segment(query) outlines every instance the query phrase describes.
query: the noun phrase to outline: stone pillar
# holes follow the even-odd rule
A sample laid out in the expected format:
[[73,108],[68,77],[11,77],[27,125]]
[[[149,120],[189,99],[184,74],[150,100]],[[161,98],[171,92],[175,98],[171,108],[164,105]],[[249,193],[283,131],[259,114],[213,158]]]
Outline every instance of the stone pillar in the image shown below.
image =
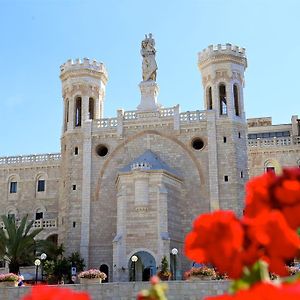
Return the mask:
[[159,260],[159,261],[155,262],[159,265],[161,260],[164,255],[168,256],[170,248],[170,239],[168,229],[168,192],[164,184],[160,184],[158,188],[158,198],[157,209],[158,207],[157,214],[157,219],[158,217],[157,224],[158,236],[159,238],[158,243],[157,256]]
[[178,103],[174,108],[174,130],[178,132],[179,134],[180,132],[180,108]]
[[91,136],[92,120],[88,120],[83,123],[83,149],[82,153],[83,157],[82,162],[82,187],[81,216],[81,228],[80,247],[80,251],[81,255],[84,260],[87,267],[89,267],[89,252],[90,230],[90,212],[91,190],[91,172],[92,168],[91,163]]
[[137,108],[137,110],[142,111],[154,111],[158,110],[159,106],[157,102],[157,96],[159,91],[159,87],[155,81],[150,80],[148,81],[142,81],[139,85],[141,92],[141,101]]
[[123,122],[124,110],[122,109],[118,109],[117,112],[117,135],[120,137],[124,136],[123,135]]
[[217,147],[216,118],[216,112],[212,110],[206,111],[207,117],[207,131],[209,150],[208,156],[209,170],[209,180],[210,202],[210,210],[212,211],[216,210],[220,208],[219,197],[219,193],[218,164],[217,151],[218,151]]

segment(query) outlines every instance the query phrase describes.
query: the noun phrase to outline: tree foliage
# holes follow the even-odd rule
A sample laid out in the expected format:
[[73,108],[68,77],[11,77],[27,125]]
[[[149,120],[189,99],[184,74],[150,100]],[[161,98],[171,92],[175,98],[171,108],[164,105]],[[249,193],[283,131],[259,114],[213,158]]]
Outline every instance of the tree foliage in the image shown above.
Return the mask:
[[31,263],[34,259],[35,251],[43,245],[43,241],[36,241],[35,238],[43,229],[33,229],[33,225],[34,221],[27,222],[28,216],[23,217],[18,225],[14,217],[8,217],[4,215],[1,217],[4,224],[5,228],[0,228],[0,257],[7,261],[9,265],[9,272],[17,274],[19,273],[19,269],[21,264]]

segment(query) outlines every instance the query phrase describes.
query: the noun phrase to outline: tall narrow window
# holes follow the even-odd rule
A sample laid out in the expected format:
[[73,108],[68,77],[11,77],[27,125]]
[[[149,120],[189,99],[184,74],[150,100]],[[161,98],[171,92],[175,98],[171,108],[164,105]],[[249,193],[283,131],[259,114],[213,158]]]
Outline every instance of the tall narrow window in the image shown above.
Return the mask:
[[220,84],[219,87],[219,92],[220,108],[220,115],[226,115],[227,113],[227,101],[226,92],[226,88],[224,84]]
[[82,104],[81,97],[77,97],[79,98],[76,98],[75,107],[75,127],[81,126],[81,120],[82,108]]
[[94,100],[93,98],[89,98],[89,119],[94,119]]
[[40,192],[44,192],[45,190],[45,180],[43,179],[39,179],[37,185],[37,191]]
[[213,88],[209,87],[207,89],[207,95],[206,93],[207,101],[207,108],[208,110],[212,110],[213,106],[212,101],[212,89]]
[[236,84],[233,85],[234,102],[235,114],[236,116],[240,116],[239,100],[239,95],[238,88]]
[[11,181],[10,184],[10,193],[17,193],[17,182],[15,181]]

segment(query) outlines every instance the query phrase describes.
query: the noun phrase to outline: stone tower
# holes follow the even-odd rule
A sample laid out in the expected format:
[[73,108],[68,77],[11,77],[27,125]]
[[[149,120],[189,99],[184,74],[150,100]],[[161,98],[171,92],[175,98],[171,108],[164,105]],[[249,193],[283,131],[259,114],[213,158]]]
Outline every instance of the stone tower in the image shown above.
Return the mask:
[[244,73],[247,66],[247,60],[245,54],[245,49],[230,44],[222,45],[218,44],[217,46],[210,46],[199,53],[198,60],[198,65],[202,75],[202,80],[204,91],[204,106],[207,111],[208,125],[208,144],[210,145],[209,160],[209,175],[212,209],[232,209],[241,214],[243,203],[243,198],[244,184],[248,177],[247,156],[247,127],[244,110],[243,94],[244,80]]
[[61,152],[62,156],[61,167],[60,203],[59,216],[60,227],[59,240],[65,244],[68,244],[67,254],[80,250],[81,254],[84,258],[88,266],[89,227],[91,188],[91,161],[92,149],[91,144],[93,120],[103,118],[103,105],[105,92],[105,88],[108,78],[106,70],[103,64],[96,61],[85,58],[82,60],[77,59],[76,61],[69,60],[61,66],[61,72],[60,76],[62,83],[62,90],[64,105],[64,114],[63,129],[61,141]]

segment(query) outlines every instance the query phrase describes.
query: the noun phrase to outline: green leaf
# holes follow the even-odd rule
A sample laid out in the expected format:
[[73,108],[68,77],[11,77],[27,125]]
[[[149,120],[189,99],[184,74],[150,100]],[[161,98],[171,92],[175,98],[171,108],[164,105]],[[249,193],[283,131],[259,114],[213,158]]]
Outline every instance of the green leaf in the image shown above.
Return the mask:
[[240,279],[234,280],[231,284],[229,288],[229,293],[234,293],[242,289],[247,289],[254,284],[258,282],[266,281],[270,281],[270,278],[268,270],[268,265],[266,262],[259,260],[250,268],[246,267],[244,268],[242,277]]

